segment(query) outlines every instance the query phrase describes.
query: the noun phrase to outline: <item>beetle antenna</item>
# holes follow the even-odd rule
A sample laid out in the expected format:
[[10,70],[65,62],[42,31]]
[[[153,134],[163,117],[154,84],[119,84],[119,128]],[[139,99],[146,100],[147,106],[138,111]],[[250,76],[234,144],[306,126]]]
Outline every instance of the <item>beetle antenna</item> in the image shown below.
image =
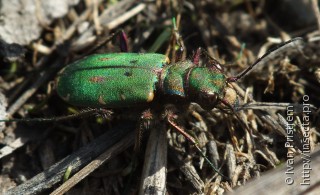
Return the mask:
[[69,115],[56,117],[44,118],[33,118],[15,119],[1,119],[0,122],[55,122],[60,121],[69,120],[81,117],[87,117],[98,113],[104,116],[110,116],[111,114],[112,113],[108,110],[102,109],[87,109],[89,110],[84,110],[78,113]]
[[297,37],[281,44],[273,48],[266,52],[263,56],[259,58],[252,64],[247,68],[239,74],[236,76],[231,77],[227,78],[227,82],[235,82],[237,81],[252,70],[254,66],[261,64],[263,64],[270,60],[275,59],[275,58],[284,54],[288,52],[292,51],[292,49],[296,49],[301,52],[302,48],[303,48],[304,44],[303,38],[299,37]]

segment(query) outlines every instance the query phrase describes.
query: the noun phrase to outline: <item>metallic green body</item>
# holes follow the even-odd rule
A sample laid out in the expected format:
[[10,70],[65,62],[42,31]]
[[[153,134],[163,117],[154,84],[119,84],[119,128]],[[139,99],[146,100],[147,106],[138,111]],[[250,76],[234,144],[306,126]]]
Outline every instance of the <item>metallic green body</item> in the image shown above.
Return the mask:
[[210,68],[206,67],[198,67],[193,69],[190,73],[189,80],[189,91],[190,91],[194,92],[198,97],[200,94],[211,95],[217,95],[217,99],[218,98],[222,100],[224,97],[224,90],[226,89],[227,83],[226,77],[224,74],[214,71]]
[[187,60],[178,62],[165,68],[166,70],[162,76],[164,78],[163,87],[163,93],[167,95],[176,95],[185,98],[189,98],[194,100],[198,103],[202,103],[197,100],[199,95],[203,94],[216,95],[218,98],[223,99],[225,87],[226,87],[226,78],[224,74],[220,73],[213,69],[209,67],[198,67],[194,65],[191,61]]
[[60,97],[71,104],[76,106],[100,108],[101,107],[114,108],[127,107],[144,104],[153,100],[155,91],[158,91],[167,96],[173,96],[182,98],[197,102],[201,105],[207,106],[207,104],[213,105],[216,100],[224,98],[226,85],[226,78],[224,74],[218,72],[214,69],[209,67],[199,67],[187,60],[168,65],[166,55],[150,53],[146,54],[128,53],[112,53],[110,54],[97,54],[86,57],[71,64],[62,70],[57,80],[57,91]]
[[166,62],[166,56],[161,54],[148,54],[126,53],[112,53],[110,54],[96,54],[77,61],[64,68],[57,79],[57,92],[63,99],[73,105],[87,107],[106,107],[110,108],[127,107],[152,101],[153,99],[155,88],[155,84],[158,80],[158,76]]
[[185,75],[187,72],[189,68],[194,67],[194,64],[190,61],[182,61],[180,62],[175,63],[177,64],[168,65],[170,66],[166,67],[164,72],[162,76],[163,78],[163,93],[166,95],[174,95],[184,97],[186,97],[185,84]]

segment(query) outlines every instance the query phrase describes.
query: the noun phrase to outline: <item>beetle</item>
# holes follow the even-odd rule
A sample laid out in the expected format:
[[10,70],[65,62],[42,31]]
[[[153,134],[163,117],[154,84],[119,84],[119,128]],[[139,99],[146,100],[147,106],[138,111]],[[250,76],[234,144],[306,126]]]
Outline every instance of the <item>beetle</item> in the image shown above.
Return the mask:
[[153,101],[156,95],[160,94],[166,97],[171,97],[183,99],[191,102],[195,102],[207,109],[212,109],[219,102],[231,107],[235,107],[239,101],[236,93],[234,89],[229,87],[228,83],[235,82],[248,73],[253,67],[285,52],[291,48],[299,48],[303,43],[302,38],[295,38],[284,43],[266,53],[254,63],[237,76],[233,77],[228,77],[220,70],[213,66],[199,66],[190,60],[186,60],[171,64],[165,55],[154,53],[122,53],[94,54],[74,62],[65,67],[60,73],[56,81],[58,95],[65,101],[73,105],[96,108],[106,107],[107,108],[119,108],[136,106],[146,104]]
[[[150,53],[123,53],[93,54],[72,63],[68,65],[60,71],[55,82],[58,95],[65,101],[75,106],[95,108],[120,108],[144,105],[153,102],[156,97],[162,95],[166,97],[176,99],[181,99],[187,102],[196,102],[201,106],[209,110],[219,103],[223,104],[234,110],[239,103],[239,99],[235,90],[228,84],[237,81],[243,77],[252,70],[254,66],[264,63],[270,59],[279,56],[291,49],[300,49],[303,44],[303,39],[299,37],[288,41],[269,51],[261,57],[258,60],[236,76],[229,77],[220,69],[220,65],[212,66],[199,66],[197,61],[200,55],[196,55],[193,61],[185,60],[170,64],[168,59],[164,54]],[[220,175],[227,179],[229,179],[221,174],[206,157],[198,146],[196,140],[168,118],[168,122],[183,135],[192,142],[200,153],[215,171]],[[70,117],[66,117],[43,119],[22,119],[0,120],[0,122],[19,121],[51,121],[64,120],[73,117],[78,117],[75,115]],[[93,111],[96,111],[91,109],[88,113]]]
[[[208,108],[213,108],[218,99],[232,105],[237,102],[236,92],[231,88],[227,86],[227,77],[215,67],[201,67],[189,60],[181,61],[173,64],[169,64],[169,60],[165,55],[153,53],[112,53],[110,54],[96,54],[88,56],[73,63],[65,67],[59,74],[56,81],[58,95],[65,101],[75,106],[84,106],[94,108],[99,108],[103,107],[110,108],[119,108],[136,106],[146,104],[152,102],[155,98],[155,94],[187,100],[196,102],[202,106]],[[191,136],[178,126],[168,117],[168,121],[173,127],[194,144],[195,147],[214,170],[220,175],[228,180],[229,179],[218,171],[197,145],[197,141]]]

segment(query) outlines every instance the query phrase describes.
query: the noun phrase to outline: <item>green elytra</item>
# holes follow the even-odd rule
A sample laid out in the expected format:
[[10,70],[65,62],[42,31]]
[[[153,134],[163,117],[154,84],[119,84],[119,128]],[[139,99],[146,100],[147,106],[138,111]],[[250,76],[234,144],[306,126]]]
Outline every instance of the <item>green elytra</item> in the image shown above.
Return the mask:
[[216,102],[217,98],[224,99],[227,84],[225,75],[212,68],[206,67],[199,67],[188,60],[170,64],[166,56],[161,54],[151,53],[141,54],[143,53],[111,53],[109,54],[97,54],[88,56],[69,65],[60,72],[57,81],[57,93],[67,102],[76,106],[92,107],[97,108],[103,107],[112,108],[129,107],[137,105],[145,104],[152,101],[156,90],[161,90],[163,95],[172,96],[177,96],[183,98],[187,98],[200,104],[212,104]]

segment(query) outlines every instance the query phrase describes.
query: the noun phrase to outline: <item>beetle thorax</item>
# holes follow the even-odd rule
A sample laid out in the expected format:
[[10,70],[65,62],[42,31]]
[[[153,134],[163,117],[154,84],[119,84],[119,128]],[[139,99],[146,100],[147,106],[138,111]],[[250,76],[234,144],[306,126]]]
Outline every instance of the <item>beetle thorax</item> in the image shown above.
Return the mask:
[[189,71],[194,65],[192,62],[187,60],[188,61],[181,61],[171,65],[164,68],[159,80],[160,82],[160,87],[163,93],[163,94],[168,95],[178,96],[184,98],[188,96],[186,89],[187,87],[186,88],[187,83],[186,80],[188,80],[187,75]]

